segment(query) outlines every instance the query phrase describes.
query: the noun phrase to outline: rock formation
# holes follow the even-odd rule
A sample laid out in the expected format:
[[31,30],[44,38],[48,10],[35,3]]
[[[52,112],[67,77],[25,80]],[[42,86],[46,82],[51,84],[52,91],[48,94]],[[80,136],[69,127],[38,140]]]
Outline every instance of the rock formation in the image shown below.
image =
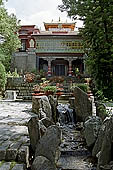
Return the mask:
[[52,111],[50,103],[47,96],[33,96],[32,103],[32,111],[35,112],[40,118],[40,108],[42,112],[43,111],[46,115],[46,117],[48,117],[51,121],[52,119]]
[[98,134],[100,128],[102,124],[102,122],[101,118],[100,118],[96,116],[89,116],[86,120],[84,124],[84,134],[86,141],[88,147],[92,147],[96,141]]
[[76,120],[78,121],[82,121],[84,122],[86,118],[87,117],[92,115],[92,104],[90,100],[89,99],[88,95],[79,88],[77,87],[75,87],[73,92],[74,94],[75,100],[74,104],[75,103],[76,116]]

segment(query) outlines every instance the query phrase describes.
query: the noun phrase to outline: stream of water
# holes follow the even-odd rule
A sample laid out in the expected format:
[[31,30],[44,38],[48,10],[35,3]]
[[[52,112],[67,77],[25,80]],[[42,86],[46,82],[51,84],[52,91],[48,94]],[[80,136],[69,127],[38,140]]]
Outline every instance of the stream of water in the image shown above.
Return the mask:
[[[81,137],[81,133],[80,130],[78,130],[78,127],[76,122],[75,115],[75,111],[72,109],[71,109],[69,104],[59,104],[57,108],[58,109],[59,117],[59,121],[62,131],[62,142],[60,146],[60,150],[61,154],[58,164],[59,169],[57,170],[96,170],[96,168],[92,159],[91,154],[87,149],[86,147],[85,140]],[[78,123],[79,125],[81,124],[79,123]]]
[[68,104],[59,104],[57,107],[58,112],[59,116],[59,122],[62,127],[64,124],[70,124],[74,125],[75,123],[75,119],[74,110],[70,108],[70,105]]

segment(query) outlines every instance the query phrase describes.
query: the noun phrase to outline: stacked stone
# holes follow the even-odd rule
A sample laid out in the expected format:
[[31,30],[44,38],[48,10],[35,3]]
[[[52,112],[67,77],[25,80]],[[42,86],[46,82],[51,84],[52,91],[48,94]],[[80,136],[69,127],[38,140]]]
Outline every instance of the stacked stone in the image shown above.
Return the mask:
[[[56,103],[52,101],[51,102],[54,106],[51,107],[49,100],[47,96],[34,96],[33,99],[32,109],[37,115],[37,117],[35,117],[31,118],[28,124],[28,128],[29,132],[30,140],[31,147],[33,151],[34,155],[34,159],[33,163],[31,167],[32,170],[41,170],[39,169],[45,170],[43,169],[50,170],[57,170],[56,164],[58,159],[59,159],[60,154],[59,150],[59,146],[61,142],[61,132],[60,128],[56,125],[55,125],[53,121],[56,115],[56,113],[55,111],[55,115],[53,115],[55,107],[56,107]],[[52,100],[52,98],[49,99]],[[52,111],[53,108],[53,113]]]

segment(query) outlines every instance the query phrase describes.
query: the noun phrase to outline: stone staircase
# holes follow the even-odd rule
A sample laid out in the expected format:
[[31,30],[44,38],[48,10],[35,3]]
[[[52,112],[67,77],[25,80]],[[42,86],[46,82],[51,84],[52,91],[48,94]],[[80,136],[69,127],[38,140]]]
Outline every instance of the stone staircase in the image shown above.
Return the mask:
[[74,128],[67,126],[62,129],[63,134],[63,138],[62,143],[60,146],[61,155],[59,161],[58,159],[58,164],[59,170],[93,170],[94,168],[92,163],[87,161],[87,158],[91,156],[90,152],[84,147],[84,140],[81,138],[80,131],[79,131]]
[[33,86],[33,84],[27,83],[23,84],[22,83],[20,87],[18,87],[17,98],[17,99],[28,100],[32,100]]
[[33,86],[35,84],[31,83],[20,83],[22,84],[17,84],[14,86],[6,86],[6,90],[12,90],[16,91],[17,97],[16,95],[16,100],[24,100],[24,101],[26,100],[30,101],[28,100],[32,100]]
[[61,101],[69,101],[69,99],[74,95],[71,93],[66,93],[62,94],[61,96],[59,96],[58,100]]
[[70,98],[74,97],[73,96],[73,94],[70,90],[69,84],[68,84],[64,86],[63,85],[64,90],[62,95],[58,97],[58,102],[60,103],[64,102],[62,103],[69,103]]

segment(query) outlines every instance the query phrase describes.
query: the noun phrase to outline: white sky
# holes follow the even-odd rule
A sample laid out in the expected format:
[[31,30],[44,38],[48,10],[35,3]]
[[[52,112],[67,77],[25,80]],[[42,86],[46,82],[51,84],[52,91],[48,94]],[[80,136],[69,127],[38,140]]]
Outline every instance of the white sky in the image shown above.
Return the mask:
[[[72,21],[68,16],[67,18],[67,14],[68,13],[64,12],[63,13],[58,10],[58,5],[62,4],[62,0],[7,0],[9,1],[5,3],[5,8],[8,10],[9,14],[14,13],[17,17],[18,20],[21,20],[21,25],[28,25],[26,24],[33,25],[31,24],[36,25],[44,31],[43,22],[51,22],[53,18],[53,21],[58,21],[60,16],[61,21],[65,22],[67,19],[67,22],[75,22],[77,21]],[[83,24],[79,21],[78,20],[76,26],[79,27],[83,26],[81,25]]]

